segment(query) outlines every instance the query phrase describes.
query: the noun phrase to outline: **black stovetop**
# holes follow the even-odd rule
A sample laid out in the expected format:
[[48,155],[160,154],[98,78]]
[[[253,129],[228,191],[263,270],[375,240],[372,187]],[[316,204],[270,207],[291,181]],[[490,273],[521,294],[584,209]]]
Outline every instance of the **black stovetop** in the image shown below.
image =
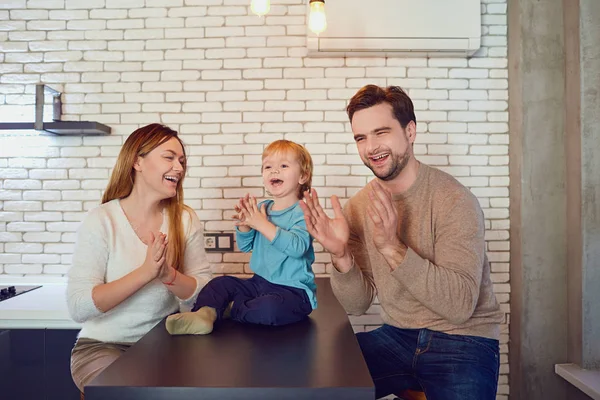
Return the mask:
[[19,295],[41,287],[40,285],[34,286],[26,286],[20,285],[4,286],[0,285],[0,301],[4,301]]

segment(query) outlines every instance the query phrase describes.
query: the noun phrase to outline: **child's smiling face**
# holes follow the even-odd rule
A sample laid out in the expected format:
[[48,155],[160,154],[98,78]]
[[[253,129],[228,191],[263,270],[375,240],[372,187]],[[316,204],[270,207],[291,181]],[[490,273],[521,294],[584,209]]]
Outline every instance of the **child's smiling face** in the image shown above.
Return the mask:
[[302,176],[300,164],[293,153],[289,151],[279,151],[271,154],[264,158],[262,164],[262,169],[263,183],[267,191],[275,198],[283,198],[298,199],[300,195],[300,185],[306,182],[306,177]]

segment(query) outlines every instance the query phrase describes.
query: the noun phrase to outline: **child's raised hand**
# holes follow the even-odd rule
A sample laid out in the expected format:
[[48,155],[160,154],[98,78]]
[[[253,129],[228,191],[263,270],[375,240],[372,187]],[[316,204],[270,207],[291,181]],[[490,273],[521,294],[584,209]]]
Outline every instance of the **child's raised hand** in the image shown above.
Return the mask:
[[248,194],[245,198],[241,199],[240,210],[239,214],[240,218],[238,220],[237,226],[244,226],[255,229],[260,231],[261,226],[264,227],[264,223],[268,223],[265,204],[261,204],[260,211],[257,206],[256,198],[253,196],[248,196]]
[[[242,214],[242,210],[244,207],[244,201],[248,200],[250,195],[246,194],[244,197],[240,198],[238,204],[234,205],[234,209],[236,213],[231,218],[240,222],[243,222],[245,218],[243,212]],[[238,223],[236,223],[237,227]]]
[[247,232],[251,229],[243,223],[245,223],[245,214],[241,211],[245,208],[244,205],[244,201],[248,201],[250,195],[246,194],[244,197],[240,198],[239,203],[233,207],[236,213],[232,217],[232,219],[236,220],[235,226],[239,228],[242,232]]

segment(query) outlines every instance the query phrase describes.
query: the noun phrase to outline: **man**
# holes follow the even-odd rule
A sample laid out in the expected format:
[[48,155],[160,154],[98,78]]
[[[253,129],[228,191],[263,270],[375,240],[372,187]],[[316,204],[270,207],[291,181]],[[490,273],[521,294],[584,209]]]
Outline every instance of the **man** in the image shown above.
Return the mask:
[[336,196],[331,197],[335,218],[328,218],[320,205],[316,191],[306,192],[303,207],[308,230],[331,255],[333,266],[331,282],[335,295],[349,314],[360,315],[368,309],[377,295],[380,302],[383,327],[356,335],[375,385],[377,398],[410,390],[423,390],[428,400],[494,400],[496,395],[499,367],[499,325],[504,318],[493,293],[489,264],[485,251],[483,214],[474,195],[450,175],[416,160],[412,149],[416,136],[416,121],[412,101],[401,88],[369,85],[359,90],[350,101],[347,110],[360,157],[376,178],[347,202],[343,210]]

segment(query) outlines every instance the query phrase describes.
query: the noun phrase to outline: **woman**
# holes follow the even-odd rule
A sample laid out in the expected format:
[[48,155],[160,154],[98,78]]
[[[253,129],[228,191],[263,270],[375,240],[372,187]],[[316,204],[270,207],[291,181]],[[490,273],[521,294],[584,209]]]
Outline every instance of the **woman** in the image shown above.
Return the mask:
[[182,184],[186,170],[186,157],[184,147],[176,132],[161,124],[152,124],[135,130],[127,139],[120,153],[102,200],[102,204],[88,213],[79,229],[71,268],[68,275],[67,300],[70,314],[74,321],[82,323],[82,328],[71,355],[71,372],[75,383],[81,392],[88,383],[166,316],[180,310],[189,312],[199,291],[212,277],[205,252],[201,223],[193,210],[183,204],[183,191]]

